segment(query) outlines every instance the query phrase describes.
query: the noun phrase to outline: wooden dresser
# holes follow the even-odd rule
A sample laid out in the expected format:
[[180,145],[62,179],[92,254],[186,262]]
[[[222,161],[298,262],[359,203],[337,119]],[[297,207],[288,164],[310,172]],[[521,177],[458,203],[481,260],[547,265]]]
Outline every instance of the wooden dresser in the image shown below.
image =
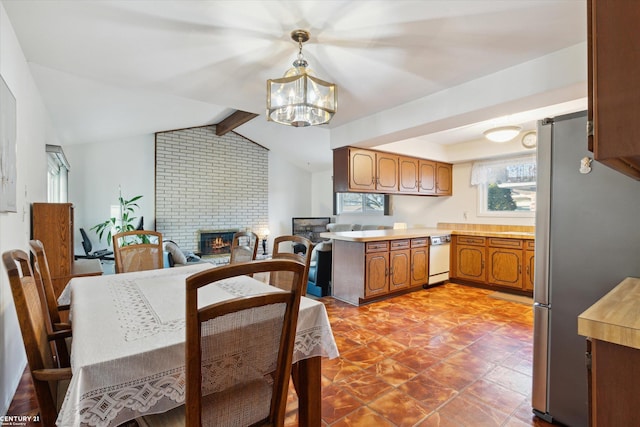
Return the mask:
[[99,260],[95,259],[74,260],[74,212],[72,203],[32,203],[32,238],[42,242],[45,250],[56,296],[59,296],[71,277],[102,275],[102,268]]

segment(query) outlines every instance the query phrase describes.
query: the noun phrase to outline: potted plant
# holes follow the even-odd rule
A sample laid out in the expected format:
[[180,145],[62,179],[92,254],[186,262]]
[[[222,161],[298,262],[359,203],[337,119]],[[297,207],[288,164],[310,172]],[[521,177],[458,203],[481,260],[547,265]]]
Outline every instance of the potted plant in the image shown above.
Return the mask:
[[[137,226],[133,223],[137,218],[135,214],[136,209],[139,209],[139,205],[136,202],[143,197],[140,195],[136,196],[128,200],[124,199],[121,190],[118,199],[120,207],[120,218],[112,217],[103,222],[92,227],[91,230],[95,230],[100,240],[106,232],[107,236],[108,244],[112,244],[112,234],[135,230]],[[141,243],[148,243],[148,236],[139,236],[143,239]]]

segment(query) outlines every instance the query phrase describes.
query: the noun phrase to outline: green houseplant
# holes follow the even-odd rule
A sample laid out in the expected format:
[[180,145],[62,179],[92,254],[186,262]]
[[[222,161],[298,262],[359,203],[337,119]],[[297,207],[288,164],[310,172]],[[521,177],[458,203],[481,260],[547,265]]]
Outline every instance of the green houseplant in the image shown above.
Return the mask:
[[[136,202],[143,197],[139,195],[127,200],[122,196],[122,192],[120,191],[118,200],[120,207],[120,218],[112,217],[103,222],[92,227],[91,230],[95,230],[95,231],[101,241],[106,232],[108,244],[112,244],[112,234],[135,230],[136,226],[134,222],[137,218],[135,214],[136,209],[139,209],[139,205]],[[141,236],[143,244],[148,238],[145,236]]]

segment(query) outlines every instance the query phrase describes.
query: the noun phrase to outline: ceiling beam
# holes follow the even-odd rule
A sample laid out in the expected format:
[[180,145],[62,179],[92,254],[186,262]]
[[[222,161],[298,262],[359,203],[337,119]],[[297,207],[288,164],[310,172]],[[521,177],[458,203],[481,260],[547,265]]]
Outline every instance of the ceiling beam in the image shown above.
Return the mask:
[[236,111],[220,122],[216,126],[216,135],[221,136],[241,125],[258,116],[258,114],[242,111],[237,109]]

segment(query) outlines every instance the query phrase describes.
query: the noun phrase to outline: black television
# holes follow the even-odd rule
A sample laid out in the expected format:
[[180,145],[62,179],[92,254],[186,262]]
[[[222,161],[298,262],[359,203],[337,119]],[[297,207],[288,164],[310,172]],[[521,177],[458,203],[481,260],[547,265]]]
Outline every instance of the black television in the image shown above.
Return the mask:
[[292,234],[302,236],[310,240],[315,244],[326,239],[320,238],[320,233],[328,231],[325,226],[331,222],[331,217],[292,217]]

